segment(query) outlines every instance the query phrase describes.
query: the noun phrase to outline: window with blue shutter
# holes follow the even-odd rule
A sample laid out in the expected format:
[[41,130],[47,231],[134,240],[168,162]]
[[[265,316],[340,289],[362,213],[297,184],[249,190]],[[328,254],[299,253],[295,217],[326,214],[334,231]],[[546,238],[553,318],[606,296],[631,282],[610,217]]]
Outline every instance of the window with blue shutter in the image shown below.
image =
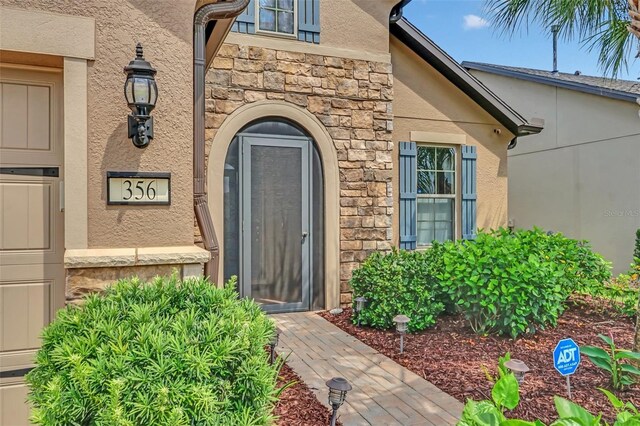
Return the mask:
[[400,203],[399,207],[400,221],[400,248],[405,249],[412,250],[416,248],[417,236],[417,223],[416,219],[417,209],[417,146],[415,142],[402,142],[399,144],[400,162],[399,166],[400,182]]
[[316,44],[320,42],[320,0],[250,0],[246,10],[236,18],[231,30],[235,32],[253,34],[257,32],[296,37],[302,41]]
[[462,188],[461,200],[462,202],[462,235],[463,239],[475,239],[477,226],[476,223],[476,212],[477,194],[476,183],[477,179],[476,174],[476,169],[477,155],[475,146],[462,146],[462,168],[461,172]]

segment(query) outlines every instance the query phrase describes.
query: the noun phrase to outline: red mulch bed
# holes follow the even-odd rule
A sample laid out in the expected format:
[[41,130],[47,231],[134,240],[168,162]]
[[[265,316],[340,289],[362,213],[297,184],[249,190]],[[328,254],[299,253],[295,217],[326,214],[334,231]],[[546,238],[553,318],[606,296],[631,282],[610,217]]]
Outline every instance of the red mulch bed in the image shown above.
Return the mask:
[[[632,319],[616,313],[595,300],[586,298],[575,299],[569,302],[567,309],[558,322],[558,326],[515,340],[499,337],[475,335],[460,316],[442,317],[434,327],[424,332],[405,336],[405,354],[399,355],[399,336],[392,331],[381,331],[365,327],[359,328],[351,323],[351,309],[345,309],[340,315],[332,315],[323,311],[320,315],[344,330],[437,386],[460,401],[490,399],[492,385],[487,379],[482,367],[486,367],[495,375],[498,358],[509,351],[513,358],[524,360],[531,369],[521,387],[521,404],[506,416],[533,420],[538,419],[548,423],[556,418],[553,400],[554,395],[566,396],[566,380],[554,370],[552,353],[559,340],[570,337],[579,345],[603,345],[597,334],[613,334],[617,347],[628,349],[632,347],[634,324]],[[582,356],[582,361],[576,373],[571,377],[572,399],[594,413],[603,412],[606,419],[613,420],[616,416],[605,396],[595,388],[607,388],[609,384],[607,376],[590,362],[586,356]],[[640,385],[636,384],[624,391],[617,393],[620,398],[640,406]]]
[[284,364],[281,370],[278,386],[282,386],[292,381],[297,383],[283,391],[280,396],[280,399],[275,408],[274,413],[278,418],[276,424],[284,426],[325,426],[329,424],[331,414],[329,410],[319,402],[313,393],[297,374],[288,365]]

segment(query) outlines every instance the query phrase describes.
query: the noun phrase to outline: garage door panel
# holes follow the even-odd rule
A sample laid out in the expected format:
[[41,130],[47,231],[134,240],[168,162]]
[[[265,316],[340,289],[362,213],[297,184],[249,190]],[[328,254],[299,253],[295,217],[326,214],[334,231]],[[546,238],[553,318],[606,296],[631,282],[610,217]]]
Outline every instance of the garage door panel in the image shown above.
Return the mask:
[[2,96],[2,120],[3,126],[0,135],[0,148],[9,149],[26,149],[28,138],[28,122],[27,107],[28,89],[27,85],[2,83]]
[[0,182],[0,206],[2,210],[2,237],[0,241],[0,250],[13,250],[34,251],[49,250],[52,233],[50,218],[52,211],[51,198],[52,193],[51,182]]
[[[0,408],[0,424],[4,426],[25,426],[30,424],[27,420],[29,416],[29,406],[26,402],[28,393],[28,387],[24,384],[11,385],[13,386],[0,387],[0,403],[2,404]],[[19,419],[26,419],[24,420],[17,420]]]
[[0,318],[4,319],[0,329],[0,352],[33,349],[39,348],[40,342],[39,337],[42,329],[49,321],[51,317],[51,291],[52,285],[51,281],[17,282],[9,282],[1,281],[0,286]]

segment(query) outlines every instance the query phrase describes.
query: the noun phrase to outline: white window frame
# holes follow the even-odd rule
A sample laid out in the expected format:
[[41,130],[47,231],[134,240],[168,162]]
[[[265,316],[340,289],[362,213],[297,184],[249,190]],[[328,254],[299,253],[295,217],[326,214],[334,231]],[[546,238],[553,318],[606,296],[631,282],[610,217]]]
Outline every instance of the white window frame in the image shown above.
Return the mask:
[[[298,39],[298,0],[293,0],[293,33],[291,34],[276,31],[264,30],[260,28],[260,0],[255,0],[255,28],[256,34],[267,35],[277,37],[281,37],[291,39]],[[275,0],[276,4],[277,6],[277,0]]]
[[[426,143],[418,143],[417,148],[418,152],[421,147],[426,148],[442,148],[454,150],[454,157],[453,161],[454,167],[454,194],[421,194],[417,192],[417,185],[416,188],[416,237],[418,232],[418,217],[417,210],[420,199],[454,199],[453,212],[453,219],[452,240],[454,241],[459,238],[459,217],[460,201],[461,179],[460,175],[461,165],[461,157],[459,145],[450,145]],[[424,244],[419,244],[417,238],[416,239],[416,249],[425,249],[431,247],[432,243]],[[416,183],[417,181],[417,176],[420,170],[417,162],[418,154],[416,151]]]

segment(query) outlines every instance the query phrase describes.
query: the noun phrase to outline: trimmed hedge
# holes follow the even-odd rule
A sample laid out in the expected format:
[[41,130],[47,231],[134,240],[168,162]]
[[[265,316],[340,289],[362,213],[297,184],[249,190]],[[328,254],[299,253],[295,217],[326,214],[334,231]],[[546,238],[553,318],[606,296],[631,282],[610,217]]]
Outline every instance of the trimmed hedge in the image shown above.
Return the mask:
[[393,327],[392,318],[399,313],[410,317],[409,331],[422,330],[434,324],[443,311],[460,311],[475,331],[481,334],[505,334],[514,337],[550,325],[555,325],[569,295],[576,291],[587,291],[610,278],[610,264],[592,250],[587,242],[569,239],[560,234],[547,233],[539,229],[516,231],[501,228],[494,231],[479,231],[474,241],[461,240],[434,244],[429,250],[408,252],[395,250],[388,254],[373,253],[353,275],[351,283],[355,296],[365,296],[368,300],[360,319],[362,324],[380,328]]
[[271,414],[277,393],[276,384],[278,366],[269,364],[265,347],[274,332],[274,325],[252,300],[237,298],[234,281],[220,290],[204,279],[180,281],[175,277],[157,278],[152,283],[143,283],[135,279],[119,282],[100,295],[89,295],[81,306],[70,306],[58,312],[57,319],[44,329],[42,346],[37,355],[36,368],[26,376],[31,391],[29,398],[33,405],[32,422],[43,425],[194,425],[264,425],[272,423]]

